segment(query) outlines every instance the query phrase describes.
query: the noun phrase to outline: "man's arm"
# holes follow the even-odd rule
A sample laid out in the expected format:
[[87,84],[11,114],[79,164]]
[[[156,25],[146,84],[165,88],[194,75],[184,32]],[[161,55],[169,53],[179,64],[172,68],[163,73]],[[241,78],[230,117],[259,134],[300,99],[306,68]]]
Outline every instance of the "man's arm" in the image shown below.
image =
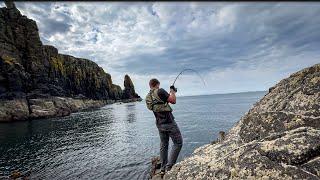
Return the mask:
[[177,93],[172,89],[170,89],[170,95],[167,100],[167,102],[168,102],[172,104],[176,104],[176,97],[175,93]]
[[160,90],[159,88],[158,95],[162,101],[167,102],[173,104],[177,103],[176,102],[176,100],[175,91],[172,89],[170,89],[170,95],[168,92],[161,88]]

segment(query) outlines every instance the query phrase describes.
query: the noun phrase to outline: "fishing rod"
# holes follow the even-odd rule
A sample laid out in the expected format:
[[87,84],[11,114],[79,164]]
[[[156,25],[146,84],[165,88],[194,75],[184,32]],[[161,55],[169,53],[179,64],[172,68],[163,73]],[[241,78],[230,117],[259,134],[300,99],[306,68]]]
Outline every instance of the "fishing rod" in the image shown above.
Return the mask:
[[200,78],[205,86],[206,86],[206,84],[204,80],[198,71],[194,70],[195,69],[185,68],[187,69],[183,69],[176,77],[172,85],[171,87],[170,85],[170,89],[172,89],[176,92],[177,92],[177,88],[174,87],[174,85],[176,81],[183,72],[188,71],[192,71],[196,73]]

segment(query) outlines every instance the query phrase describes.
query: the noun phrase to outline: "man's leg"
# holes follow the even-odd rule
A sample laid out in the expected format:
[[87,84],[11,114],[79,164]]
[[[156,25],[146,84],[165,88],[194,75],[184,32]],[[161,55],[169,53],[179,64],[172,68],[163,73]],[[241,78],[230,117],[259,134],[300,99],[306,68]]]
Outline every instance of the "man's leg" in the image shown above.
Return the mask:
[[168,150],[169,140],[169,136],[168,132],[164,131],[160,131],[159,129],[160,141],[161,141],[160,144],[160,155],[161,167],[161,171],[164,171],[168,160]]
[[170,127],[169,135],[171,138],[173,142],[172,150],[171,151],[169,161],[166,168],[167,168],[167,171],[171,170],[171,167],[175,164],[179,154],[182,147],[183,141],[180,131],[176,123],[174,123],[172,127],[171,129]]

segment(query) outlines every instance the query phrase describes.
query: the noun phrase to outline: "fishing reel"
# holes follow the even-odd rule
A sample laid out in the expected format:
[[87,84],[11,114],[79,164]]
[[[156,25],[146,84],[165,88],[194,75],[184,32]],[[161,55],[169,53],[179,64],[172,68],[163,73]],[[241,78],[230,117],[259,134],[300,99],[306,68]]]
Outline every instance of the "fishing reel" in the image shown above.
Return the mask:
[[171,85],[170,88],[171,89],[175,91],[176,92],[177,92],[177,88],[173,85]]

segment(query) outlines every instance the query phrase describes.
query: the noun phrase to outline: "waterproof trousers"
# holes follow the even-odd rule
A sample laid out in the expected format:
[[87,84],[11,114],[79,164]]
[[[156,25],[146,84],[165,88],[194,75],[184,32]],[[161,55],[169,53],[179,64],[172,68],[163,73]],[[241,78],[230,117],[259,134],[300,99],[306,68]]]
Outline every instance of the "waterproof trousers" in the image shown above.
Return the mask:
[[[162,171],[166,170],[170,170],[173,165],[175,164],[179,154],[182,147],[183,142],[181,134],[179,129],[175,121],[171,122],[173,123],[163,124],[157,125],[159,131],[160,141],[160,153],[161,169]],[[172,140],[173,144],[170,155],[169,160],[168,157],[169,137]]]

